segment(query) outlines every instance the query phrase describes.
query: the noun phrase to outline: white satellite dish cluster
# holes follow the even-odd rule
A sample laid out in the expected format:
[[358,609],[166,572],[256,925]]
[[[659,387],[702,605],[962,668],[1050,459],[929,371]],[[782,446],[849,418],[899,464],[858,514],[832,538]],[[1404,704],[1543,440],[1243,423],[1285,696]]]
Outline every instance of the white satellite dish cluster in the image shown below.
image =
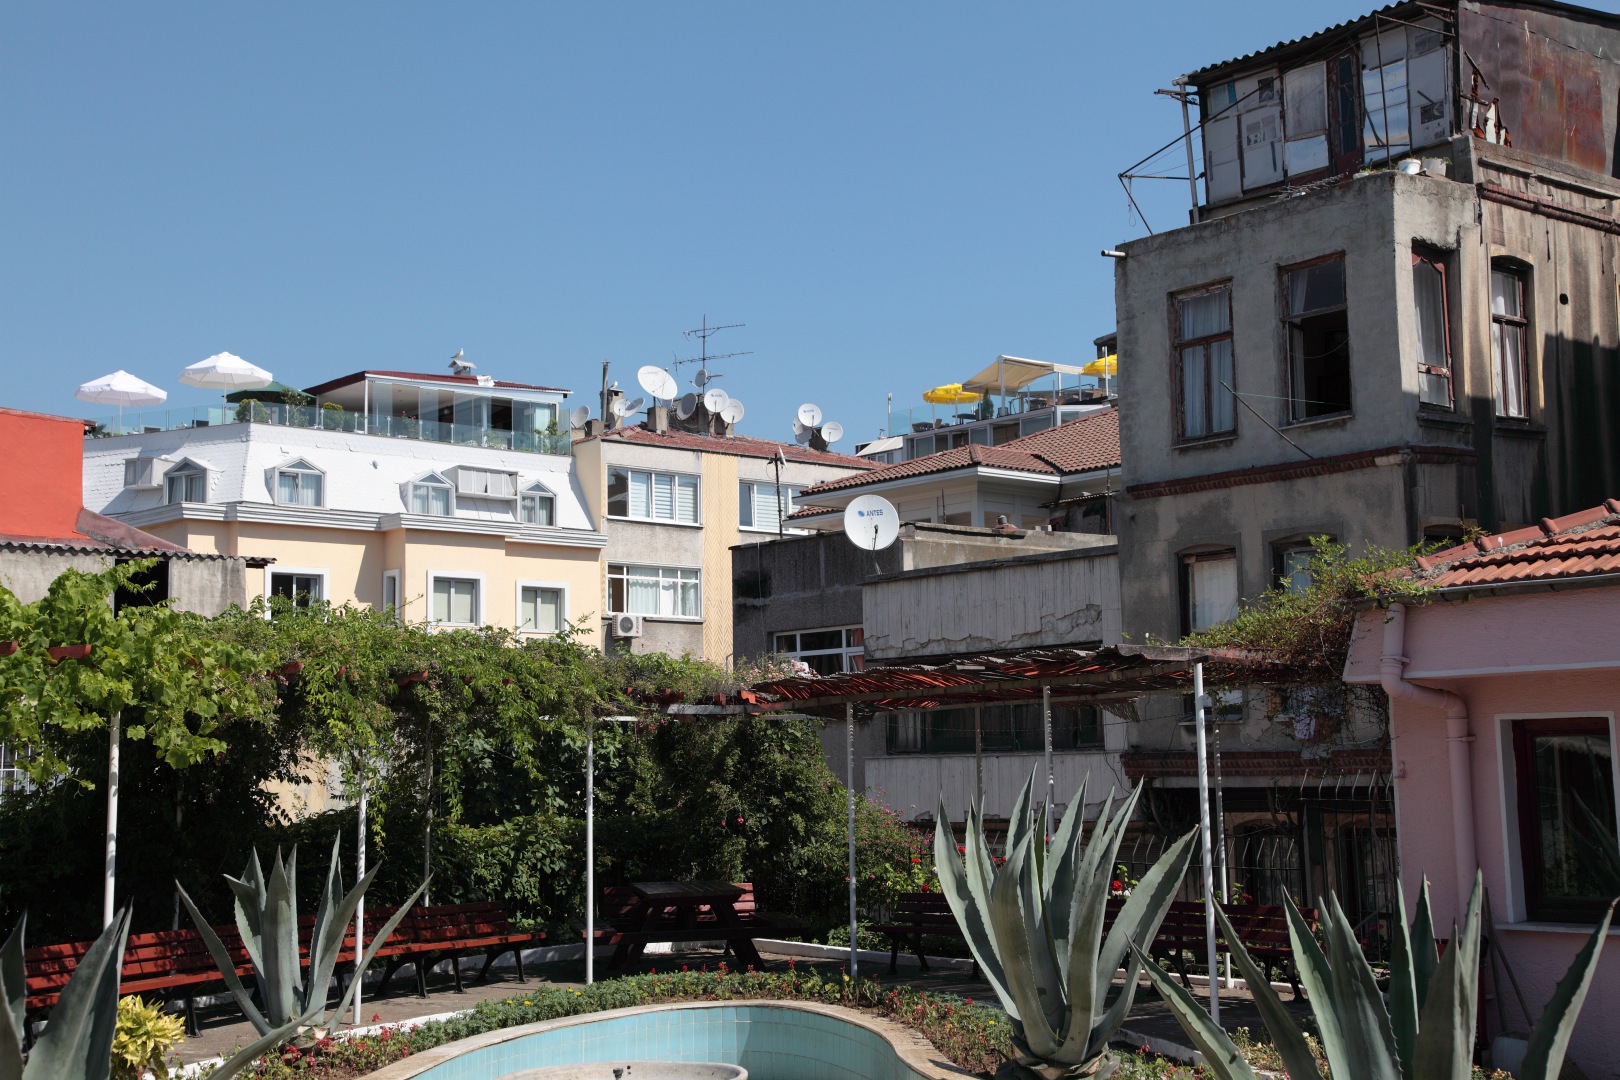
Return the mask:
[[808,444],[817,449],[823,449],[841,439],[845,433],[842,425],[835,421],[825,420],[820,406],[811,403],[805,403],[798,408],[792,424],[796,442],[802,445]]
[[[744,403],[712,384],[719,376],[700,369],[694,379],[698,391],[681,394],[677,381],[668,370],[649,364],[638,369],[637,380],[647,396],[626,400],[621,397],[613,401],[608,409],[614,417],[622,421],[642,411],[650,398],[655,406],[669,405],[680,420],[685,421],[702,411],[734,427],[745,415]],[[589,408],[581,405],[570,413],[571,427],[581,429],[589,419]]]

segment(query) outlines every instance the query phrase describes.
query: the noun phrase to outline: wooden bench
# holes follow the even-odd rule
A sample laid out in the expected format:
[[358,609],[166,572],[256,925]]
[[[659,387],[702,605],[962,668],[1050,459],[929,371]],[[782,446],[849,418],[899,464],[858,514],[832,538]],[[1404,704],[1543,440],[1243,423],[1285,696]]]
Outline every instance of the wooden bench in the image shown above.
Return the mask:
[[[1300,995],[1286,911],[1281,905],[1234,904],[1222,906],[1240,942],[1270,980],[1273,970],[1283,973],[1297,999]],[[1190,954],[1195,958],[1207,958],[1205,905],[1197,901],[1173,901],[1148,952],[1152,959],[1169,961],[1185,986],[1191,986],[1183,962],[1183,954]],[[1105,926],[1111,926],[1124,903],[1124,899],[1109,899]],[[1232,946],[1217,922],[1217,947],[1229,952]],[[1317,909],[1304,909],[1302,913],[1314,930],[1317,922]]]
[[627,966],[648,943],[720,941],[747,963],[756,963],[757,954],[752,945],[753,938],[801,936],[808,932],[808,925],[785,915],[760,910],[752,883],[744,881],[733,886],[740,890],[724,920],[711,904],[700,904],[694,908],[673,903],[655,906],[629,885],[603,887],[597,910],[602,924],[594,927],[593,944],[617,946],[612,965]]
[[[909,949],[917,957],[922,968],[927,969],[928,965],[922,946],[923,937],[934,936],[952,937],[966,941],[965,937],[944,895],[938,892],[907,892],[899,895],[893,909],[891,922],[872,927],[873,932],[888,936],[892,942],[890,975],[897,973],[898,954],[903,944],[909,943]],[[975,958],[972,971],[974,978],[981,974]]]
[[[418,995],[426,997],[426,971],[442,960],[451,959],[457,993],[465,992],[458,961],[466,955],[481,955],[485,960],[478,978],[485,979],[495,959],[506,953],[514,953],[520,982],[526,982],[522,950],[545,941],[545,933],[531,933],[515,930],[500,903],[487,902],[414,908],[401,922],[377,956],[389,958],[382,982],[383,989],[398,969],[408,963],[415,967]],[[378,928],[393,914],[379,912]]]

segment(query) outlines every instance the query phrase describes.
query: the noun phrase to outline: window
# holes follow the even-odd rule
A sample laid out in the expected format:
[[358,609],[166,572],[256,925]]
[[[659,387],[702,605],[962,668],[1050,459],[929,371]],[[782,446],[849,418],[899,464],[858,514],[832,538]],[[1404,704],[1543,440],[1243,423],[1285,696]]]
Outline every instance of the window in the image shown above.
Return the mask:
[[610,564],[608,570],[609,612],[615,614],[622,613],[674,618],[701,618],[700,574],[698,569]]
[[739,526],[745,529],[756,529],[773,532],[777,531],[781,522],[795,510],[794,501],[800,488],[781,484],[779,496],[777,484],[761,481],[740,481]]
[[1367,162],[1377,162],[1405,155],[1411,147],[1410,122],[1408,102],[1408,72],[1406,27],[1397,27],[1368,37],[1362,43],[1363,140]]
[[509,472],[458,466],[455,471],[458,494],[485,498],[512,499],[516,491],[516,474]]
[[1222,286],[1175,298],[1177,338],[1175,347],[1179,371],[1178,390],[1180,401],[1180,438],[1188,440],[1229,433],[1235,430],[1233,391],[1234,385],[1230,285]]
[[1524,420],[1528,417],[1527,388],[1527,351],[1528,319],[1525,301],[1525,274],[1521,267],[1499,261],[1492,264],[1491,277],[1492,357],[1495,382],[1497,416]]
[[610,517],[691,523],[698,524],[698,478],[694,476],[660,473],[611,466],[608,483],[608,513]]
[[185,462],[168,472],[165,477],[166,493],[166,502],[171,504],[185,502],[207,502],[207,471],[191,462]]
[[319,507],[323,505],[323,473],[303,460],[297,460],[280,468],[276,474],[275,502],[285,505]]
[[450,484],[437,474],[430,474],[409,485],[409,505],[412,513],[437,516],[449,516],[453,513],[452,490]]
[[480,583],[477,579],[434,576],[431,582],[431,620],[436,624],[456,626],[477,626],[482,624],[479,611]]
[[1620,848],[1617,844],[1613,741],[1608,720],[1599,718],[1514,720],[1513,724],[1514,762],[1518,799],[1518,825],[1526,911],[1531,920],[1592,922],[1620,889]]
[[861,626],[799,631],[775,634],[774,651],[803,662],[819,675],[829,675],[841,672],[864,670],[864,631]]
[[523,632],[557,633],[562,630],[565,617],[563,591],[561,587],[520,585],[518,599],[518,629]]
[[1285,170],[1290,177],[1325,170],[1329,165],[1327,87],[1327,67],[1325,62],[1317,62],[1286,72],[1283,77],[1286,114]]
[[323,599],[324,576],[317,573],[282,571],[273,571],[270,575],[270,597],[280,597],[290,602],[294,607],[307,608],[314,602]]
[[1215,626],[1236,617],[1238,604],[1237,561],[1235,551],[1229,551],[1183,555],[1183,574],[1184,627],[1187,632],[1194,632]]
[[1426,406],[1448,409],[1453,406],[1452,367],[1449,314],[1448,281],[1449,257],[1440,252],[1414,245],[1412,252],[1413,289],[1417,328],[1420,402]]
[[1289,363],[1289,419],[1292,423],[1351,411],[1348,314],[1345,301],[1344,261],[1340,255],[1302,266],[1284,269],[1285,297]]
[[[1275,584],[1296,595],[1304,592],[1312,583],[1311,562],[1315,553],[1309,538],[1296,538],[1277,542],[1273,547],[1273,569]],[[1324,534],[1319,538],[1331,543],[1334,537]]]
[[[1039,701],[891,713],[887,725],[887,748],[889,753],[973,754],[975,747],[975,727],[984,752],[1041,753],[1045,744],[1044,719]],[[1051,707],[1052,745],[1056,752],[1103,748],[1103,725],[1100,711],[1095,705],[1054,702]]]
[[546,526],[555,526],[555,499],[551,492],[538,482],[526,488],[519,496],[519,519],[522,523]]
[[390,570],[384,572],[382,584],[382,607],[384,611],[390,611],[394,613],[397,620],[402,607],[400,596],[401,570]]

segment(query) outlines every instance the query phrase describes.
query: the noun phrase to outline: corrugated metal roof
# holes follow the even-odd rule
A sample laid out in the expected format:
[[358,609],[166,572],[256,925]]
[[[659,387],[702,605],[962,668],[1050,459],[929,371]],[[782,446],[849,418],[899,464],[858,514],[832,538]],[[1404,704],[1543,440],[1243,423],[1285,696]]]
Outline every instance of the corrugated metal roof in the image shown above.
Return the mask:
[[1224,74],[1226,69],[1255,63],[1278,51],[1304,46],[1335,35],[1343,35],[1359,29],[1376,15],[1387,15],[1403,9],[1419,10],[1421,5],[1414,3],[1392,3],[1336,25],[1293,39],[1283,41],[1235,58],[1206,66],[1187,75],[1188,82],[1195,86],[1203,86],[1212,81],[1211,76],[1217,73]]

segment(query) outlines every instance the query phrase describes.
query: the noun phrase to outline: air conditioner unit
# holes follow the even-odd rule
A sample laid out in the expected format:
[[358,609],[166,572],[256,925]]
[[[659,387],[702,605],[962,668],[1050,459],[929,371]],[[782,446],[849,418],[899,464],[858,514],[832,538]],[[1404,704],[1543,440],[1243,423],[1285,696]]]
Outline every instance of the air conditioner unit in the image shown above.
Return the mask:
[[612,635],[616,638],[634,638],[643,636],[644,628],[644,617],[640,615],[624,614],[613,615]]

